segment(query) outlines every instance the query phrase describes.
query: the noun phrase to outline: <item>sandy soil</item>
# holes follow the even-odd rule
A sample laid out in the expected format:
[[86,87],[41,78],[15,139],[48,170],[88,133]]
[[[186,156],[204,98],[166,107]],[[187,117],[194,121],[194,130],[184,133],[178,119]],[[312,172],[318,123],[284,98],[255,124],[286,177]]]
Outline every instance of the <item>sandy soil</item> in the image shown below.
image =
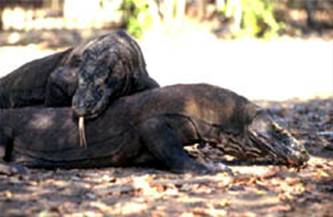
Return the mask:
[[208,32],[192,29],[190,25],[183,32],[180,37],[178,31],[168,34],[157,31],[147,34],[145,39],[141,42],[147,61],[149,72],[163,85],[178,83],[184,83],[205,82],[229,88],[252,99],[283,100],[294,98],[308,99],[318,96],[333,96],[333,42],[314,38],[310,39],[298,39],[285,37],[266,41],[246,38],[232,41],[218,39]]

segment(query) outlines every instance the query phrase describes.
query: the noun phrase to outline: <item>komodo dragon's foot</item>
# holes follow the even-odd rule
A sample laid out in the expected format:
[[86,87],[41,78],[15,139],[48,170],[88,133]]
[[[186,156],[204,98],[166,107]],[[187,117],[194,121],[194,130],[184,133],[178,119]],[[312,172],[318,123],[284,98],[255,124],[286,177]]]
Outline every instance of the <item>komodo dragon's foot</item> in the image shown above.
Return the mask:
[[211,162],[203,162],[199,163],[194,160],[190,159],[190,160],[184,162],[184,163],[181,168],[180,166],[171,168],[170,169],[172,172],[180,174],[185,173],[192,173],[200,175],[206,175],[220,173],[224,172],[231,176],[233,176],[234,175],[232,171],[228,166],[224,164],[219,162],[215,163]]
[[0,163],[0,174],[9,175],[7,176],[16,175],[25,175],[29,173],[29,170],[25,167],[21,165],[17,164],[9,163],[11,164],[4,163]]
[[226,165],[224,163],[218,162],[215,163],[211,162],[207,162],[203,163],[208,169],[209,172],[207,173],[214,173],[212,174],[224,172],[228,174],[229,175],[233,176],[234,174],[232,170]]

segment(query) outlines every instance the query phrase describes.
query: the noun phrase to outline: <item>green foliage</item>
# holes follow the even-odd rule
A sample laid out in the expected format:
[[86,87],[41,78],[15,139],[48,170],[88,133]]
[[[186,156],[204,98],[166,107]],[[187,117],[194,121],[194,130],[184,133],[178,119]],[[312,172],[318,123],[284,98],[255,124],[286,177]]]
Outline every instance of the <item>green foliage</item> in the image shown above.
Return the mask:
[[[239,27],[241,27],[232,33],[235,37],[244,36],[258,37],[269,38],[273,37],[277,35],[279,30],[284,26],[277,22],[274,16],[274,1],[268,0],[238,0],[239,4],[237,5],[234,4],[230,6],[232,0],[228,0],[226,6],[222,9],[222,13],[226,15],[231,16],[227,14],[228,10],[230,11],[230,7],[234,7],[232,15],[234,19],[238,19],[234,16],[242,16],[238,18],[240,20]],[[235,11],[240,10],[239,14],[235,13]]]
[[[233,37],[240,37],[244,36],[270,38],[278,35],[278,31],[284,26],[277,22],[274,16],[274,1],[268,0],[226,0],[226,5],[220,10],[226,17],[231,18],[235,21],[231,29],[231,33]],[[136,37],[140,37],[146,29],[150,27],[154,22],[154,18],[157,19],[154,15],[155,9],[152,5],[153,1],[145,0],[123,0],[121,9],[123,12],[124,22],[129,33]]]
[[127,29],[129,33],[136,37],[140,37],[143,33],[152,23],[152,16],[150,13],[149,6],[145,0],[124,0],[121,8],[124,12],[124,21]]

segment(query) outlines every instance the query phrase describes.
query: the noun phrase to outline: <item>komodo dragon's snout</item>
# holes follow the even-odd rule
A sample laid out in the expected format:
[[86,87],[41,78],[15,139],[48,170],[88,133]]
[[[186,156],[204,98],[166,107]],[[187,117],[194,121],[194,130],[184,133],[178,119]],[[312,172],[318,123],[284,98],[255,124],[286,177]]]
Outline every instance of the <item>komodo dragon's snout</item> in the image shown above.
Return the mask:
[[249,142],[253,144],[254,147],[260,147],[261,152],[267,155],[267,158],[274,162],[282,164],[289,165],[295,167],[300,167],[304,165],[309,159],[308,153],[303,145],[286,130],[281,127],[275,122],[272,119],[266,112],[259,112],[251,123],[248,128],[248,138]]
[[285,165],[298,168],[303,166],[309,159],[309,155],[304,146],[286,130],[278,125],[265,110],[259,110],[246,128],[245,126],[244,134],[236,134],[229,132],[222,131],[220,136],[223,144],[218,145],[218,148],[222,150],[223,152],[234,156],[239,159],[249,160],[250,159],[263,159],[272,163]]

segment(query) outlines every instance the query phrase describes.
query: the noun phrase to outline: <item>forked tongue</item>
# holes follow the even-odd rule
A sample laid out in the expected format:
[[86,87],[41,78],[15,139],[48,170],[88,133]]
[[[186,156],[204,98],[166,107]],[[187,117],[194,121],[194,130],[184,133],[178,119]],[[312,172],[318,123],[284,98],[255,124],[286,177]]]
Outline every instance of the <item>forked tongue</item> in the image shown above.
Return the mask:
[[81,115],[78,120],[79,121],[78,126],[79,124],[79,132],[80,146],[86,149],[87,148],[87,144],[85,132],[84,119],[83,115],[82,117]]

